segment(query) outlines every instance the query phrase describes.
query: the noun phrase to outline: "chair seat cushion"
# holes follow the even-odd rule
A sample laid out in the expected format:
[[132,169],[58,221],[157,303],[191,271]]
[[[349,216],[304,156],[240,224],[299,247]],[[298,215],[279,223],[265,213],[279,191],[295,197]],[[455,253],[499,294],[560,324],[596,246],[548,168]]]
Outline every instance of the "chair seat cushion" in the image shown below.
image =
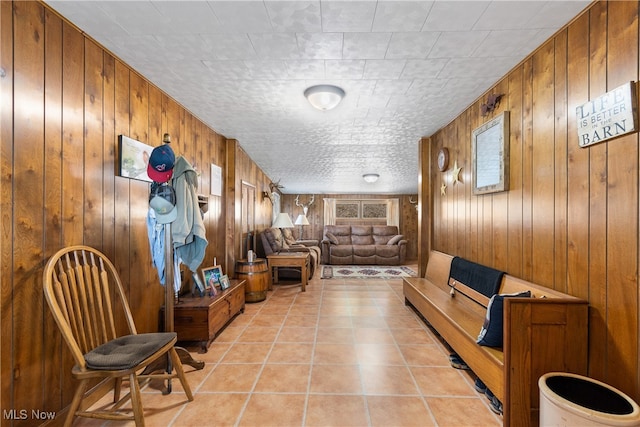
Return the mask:
[[167,344],[176,339],[177,335],[175,332],[163,332],[159,333],[150,333],[122,336],[99,346],[84,355],[84,358],[89,368],[99,370],[120,370],[133,368]]

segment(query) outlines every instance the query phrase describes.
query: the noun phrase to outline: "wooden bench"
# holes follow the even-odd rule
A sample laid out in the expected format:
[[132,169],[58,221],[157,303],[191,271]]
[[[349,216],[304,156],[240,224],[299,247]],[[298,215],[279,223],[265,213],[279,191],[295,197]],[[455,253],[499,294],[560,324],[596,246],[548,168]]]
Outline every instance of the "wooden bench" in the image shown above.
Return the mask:
[[532,298],[504,298],[503,349],[478,345],[476,341],[486,315],[489,298],[468,289],[459,283],[455,283],[455,296],[451,295],[453,280],[449,276],[453,256],[437,251],[431,251],[426,271],[425,278],[403,278],[403,290],[406,304],[413,306],[497,397],[503,404],[503,423],[507,426],[537,426],[539,417],[539,398],[538,379],[545,373],[555,371],[587,375],[588,315],[588,302],[505,274],[500,285],[498,293],[514,293],[529,290],[532,294]]

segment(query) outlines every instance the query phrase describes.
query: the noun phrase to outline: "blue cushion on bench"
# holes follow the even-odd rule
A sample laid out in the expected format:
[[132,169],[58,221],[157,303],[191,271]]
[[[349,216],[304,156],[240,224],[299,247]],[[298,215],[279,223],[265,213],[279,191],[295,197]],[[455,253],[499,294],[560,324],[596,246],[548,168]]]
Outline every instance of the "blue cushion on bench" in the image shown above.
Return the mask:
[[492,296],[488,304],[485,320],[477,339],[477,343],[484,346],[495,347],[503,347],[503,310],[504,298],[513,297],[531,297],[531,291],[526,291],[524,292],[509,294],[497,294]]
[[452,259],[450,270],[450,277],[484,295],[489,298],[498,292],[504,272],[472,262],[457,256]]

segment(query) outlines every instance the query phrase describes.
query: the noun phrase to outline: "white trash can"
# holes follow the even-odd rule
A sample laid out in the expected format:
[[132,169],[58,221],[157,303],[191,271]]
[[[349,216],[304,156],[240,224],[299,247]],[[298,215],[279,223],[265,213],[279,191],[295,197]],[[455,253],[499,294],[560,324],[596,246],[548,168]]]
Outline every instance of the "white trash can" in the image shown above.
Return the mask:
[[595,426],[640,426],[640,408],[637,403],[624,393],[608,385],[597,380],[574,374],[553,372],[543,375],[538,382],[540,393],[540,426],[586,427]]

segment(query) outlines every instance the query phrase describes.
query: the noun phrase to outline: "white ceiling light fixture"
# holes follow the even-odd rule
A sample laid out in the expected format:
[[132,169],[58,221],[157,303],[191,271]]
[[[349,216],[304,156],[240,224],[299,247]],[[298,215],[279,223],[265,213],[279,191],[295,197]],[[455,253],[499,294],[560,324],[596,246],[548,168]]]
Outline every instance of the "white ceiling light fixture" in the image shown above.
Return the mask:
[[341,101],[345,94],[344,90],[339,87],[331,85],[317,85],[309,87],[305,90],[304,95],[312,106],[319,110],[324,111],[330,110],[336,107]]
[[363,179],[368,183],[373,183],[377,181],[379,177],[379,174],[372,173],[368,173],[363,175]]

